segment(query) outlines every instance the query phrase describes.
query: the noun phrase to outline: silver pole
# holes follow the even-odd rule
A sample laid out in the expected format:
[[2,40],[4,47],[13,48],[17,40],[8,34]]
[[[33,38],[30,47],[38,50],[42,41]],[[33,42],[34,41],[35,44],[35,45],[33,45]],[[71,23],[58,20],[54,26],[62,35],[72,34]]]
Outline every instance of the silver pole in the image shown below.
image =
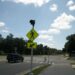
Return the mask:
[[[32,71],[33,67],[33,47],[32,46],[34,45],[31,45],[31,70],[30,75],[33,75]],[[35,20],[30,20],[30,22],[32,26],[33,30],[34,28]],[[32,36],[31,38],[35,37],[34,36],[33,32],[31,32]]]
[[49,63],[49,53],[48,55],[48,65]]
[[49,49],[48,51],[48,65],[49,63]]
[[33,48],[31,48],[31,66],[30,75],[33,75],[32,68],[33,70]]

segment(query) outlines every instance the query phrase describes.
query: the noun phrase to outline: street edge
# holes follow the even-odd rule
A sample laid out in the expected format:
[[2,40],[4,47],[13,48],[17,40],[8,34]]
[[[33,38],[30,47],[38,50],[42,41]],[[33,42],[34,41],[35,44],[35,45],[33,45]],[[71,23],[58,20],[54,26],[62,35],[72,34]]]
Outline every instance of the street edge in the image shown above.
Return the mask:
[[[15,75],[24,75],[30,72],[30,70],[26,70],[28,71],[24,71],[20,73],[19,73]],[[33,70],[34,70],[47,64],[42,64],[42,65],[34,67]],[[51,63],[48,64],[51,65]]]

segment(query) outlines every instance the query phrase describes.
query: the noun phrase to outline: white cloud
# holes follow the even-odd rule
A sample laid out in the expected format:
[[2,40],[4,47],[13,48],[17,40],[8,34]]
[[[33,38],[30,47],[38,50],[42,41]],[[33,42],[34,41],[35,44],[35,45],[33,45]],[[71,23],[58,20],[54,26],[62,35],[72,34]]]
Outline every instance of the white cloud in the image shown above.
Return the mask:
[[0,28],[5,26],[5,23],[4,22],[0,22]]
[[49,37],[45,39],[40,39],[38,38],[36,42],[38,42],[38,44],[42,44],[41,43],[45,46],[47,45],[49,47],[55,48],[56,46],[55,45],[54,36],[50,35],[49,36]]
[[65,29],[70,29],[71,27],[71,22],[75,21],[75,17],[71,15],[65,14],[67,13],[63,13],[53,21],[55,22],[51,24],[51,27],[57,29],[61,30],[62,28],[62,30]]
[[46,42],[42,41],[41,41],[37,43],[41,44],[41,42],[44,46],[48,45],[46,46],[51,47],[55,48],[55,43],[47,41]]
[[39,30],[39,32],[38,30],[39,34],[47,34],[48,32],[48,30]]
[[[40,44],[43,43],[41,44],[46,45],[50,47],[54,46],[54,40],[52,35],[44,34],[40,34],[38,38],[38,41],[36,41]],[[40,40],[40,41],[39,42],[39,40]]]
[[40,34],[38,38],[39,39],[48,41],[52,42],[53,40],[53,36],[52,35],[44,34]]
[[[61,31],[62,30],[66,30],[71,28],[72,27],[71,22],[75,21],[75,16],[69,15],[65,13],[63,13],[59,16],[58,16],[50,26],[51,27],[47,30],[41,30],[40,29],[39,34],[43,34],[44,36],[44,34],[51,35],[59,34]],[[41,37],[41,36],[40,35],[40,37]]]
[[49,39],[50,36],[46,34],[40,34],[38,38],[41,39]]
[[75,9],[75,3],[73,6],[72,4],[69,8],[69,10],[74,11]]
[[74,4],[75,3],[71,0],[70,0],[67,2],[67,6],[70,6]]
[[9,33],[9,31],[7,30],[2,30],[3,33]]
[[66,30],[71,28],[72,27],[71,22],[75,21],[75,16],[70,15],[65,13],[63,13],[55,19],[51,25],[50,23],[50,28],[46,30],[40,30],[39,33],[40,34],[38,39],[42,40],[44,41],[39,41],[45,45],[48,45],[50,47],[55,47],[54,36],[55,35],[62,33],[61,32],[61,30]]
[[50,7],[50,10],[53,12],[57,11],[58,7],[56,4],[52,4]]
[[39,7],[49,2],[51,0],[1,0],[4,1],[9,1],[17,3],[21,3],[26,5],[27,4],[34,4],[35,6],[39,6]]
[[48,30],[48,33],[51,34],[59,34],[60,32],[60,30],[53,28],[52,28]]
[[49,35],[58,34],[60,33],[60,30],[53,28],[51,28],[47,30],[41,30],[40,29],[39,34],[46,34],[48,35],[51,34]]
[[4,33],[8,33],[9,31],[7,27],[6,27],[4,22],[0,22],[0,31],[2,31]]
[[50,35],[49,39],[48,40],[48,41],[53,42],[54,37]]
[[75,4],[73,0],[71,0],[67,2],[67,5],[70,11],[74,11],[75,9]]
[[56,45],[54,43],[46,42],[45,43],[43,42],[44,47],[46,45],[50,47],[54,47]]

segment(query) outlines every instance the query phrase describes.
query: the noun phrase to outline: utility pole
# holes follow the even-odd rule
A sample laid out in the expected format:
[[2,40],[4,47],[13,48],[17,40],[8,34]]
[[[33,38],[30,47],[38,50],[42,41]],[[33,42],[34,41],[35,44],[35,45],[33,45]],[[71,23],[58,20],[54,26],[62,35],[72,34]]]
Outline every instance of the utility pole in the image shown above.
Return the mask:
[[[33,75],[32,68],[33,70],[33,47],[32,46],[34,45],[31,45],[31,70],[29,75]],[[33,29],[34,29],[35,21],[36,20],[30,20],[30,24],[31,24]],[[33,32],[31,32],[32,36],[31,38],[34,37],[33,34],[34,36]]]
[[31,62],[30,71],[29,75],[33,75],[33,71],[32,73],[33,67],[33,53],[34,45],[35,47],[36,43],[34,43],[34,41],[38,36],[39,35],[34,28],[35,24],[35,20],[31,20],[29,21],[32,26],[32,29],[28,32],[26,36],[27,36],[30,41],[27,46],[31,49]]

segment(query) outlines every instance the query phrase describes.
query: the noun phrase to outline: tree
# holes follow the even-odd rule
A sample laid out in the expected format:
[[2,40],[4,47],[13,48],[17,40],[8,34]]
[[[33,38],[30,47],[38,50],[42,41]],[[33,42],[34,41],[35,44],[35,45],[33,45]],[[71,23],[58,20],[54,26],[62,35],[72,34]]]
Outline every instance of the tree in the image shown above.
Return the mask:
[[72,54],[75,54],[75,34],[71,34],[73,35],[69,35],[66,39],[67,39],[67,42],[66,42],[64,47],[66,48],[64,48],[65,52],[69,53],[69,56],[72,56]]
[[43,54],[43,44],[40,44],[36,46],[38,47],[34,50],[34,54],[38,55],[41,54],[39,55]]
[[24,39],[22,38],[14,38],[14,47],[15,51],[19,53],[20,54],[24,54],[25,52],[25,43],[26,43]]
[[[22,38],[15,37],[14,39],[13,34],[10,34],[5,37],[7,38],[3,38],[1,34],[0,35],[0,53],[2,50],[2,52],[6,53],[10,53],[14,52],[12,53],[16,52],[20,54],[24,54],[29,55],[31,54],[31,49],[27,48],[26,44],[27,46],[27,42],[29,42],[27,39],[27,41]],[[43,44],[38,44],[36,48],[36,49],[33,50],[33,53],[36,55],[40,55],[38,54],[42,55],[46,55],[50,53],[51,54],[56,53],[57,50],[53,48],[51,48],[47,46],[43,46]]]
[[49,51],[49,48],[46,46],[44,46],[43,50],[45,55],[47,55]]
[[0,54],[4,54],[3,49],[3,41],[4,39],[0,33]]
[[0,52],[2,49],[2,44],[3,38],[1,34],[0,35]]
[[9,53],[14,52],[14,44],[13,39],[14,41],[13,34],[9,34],[9,36],[8,34],[4,41],[4,51],[5,53]]

